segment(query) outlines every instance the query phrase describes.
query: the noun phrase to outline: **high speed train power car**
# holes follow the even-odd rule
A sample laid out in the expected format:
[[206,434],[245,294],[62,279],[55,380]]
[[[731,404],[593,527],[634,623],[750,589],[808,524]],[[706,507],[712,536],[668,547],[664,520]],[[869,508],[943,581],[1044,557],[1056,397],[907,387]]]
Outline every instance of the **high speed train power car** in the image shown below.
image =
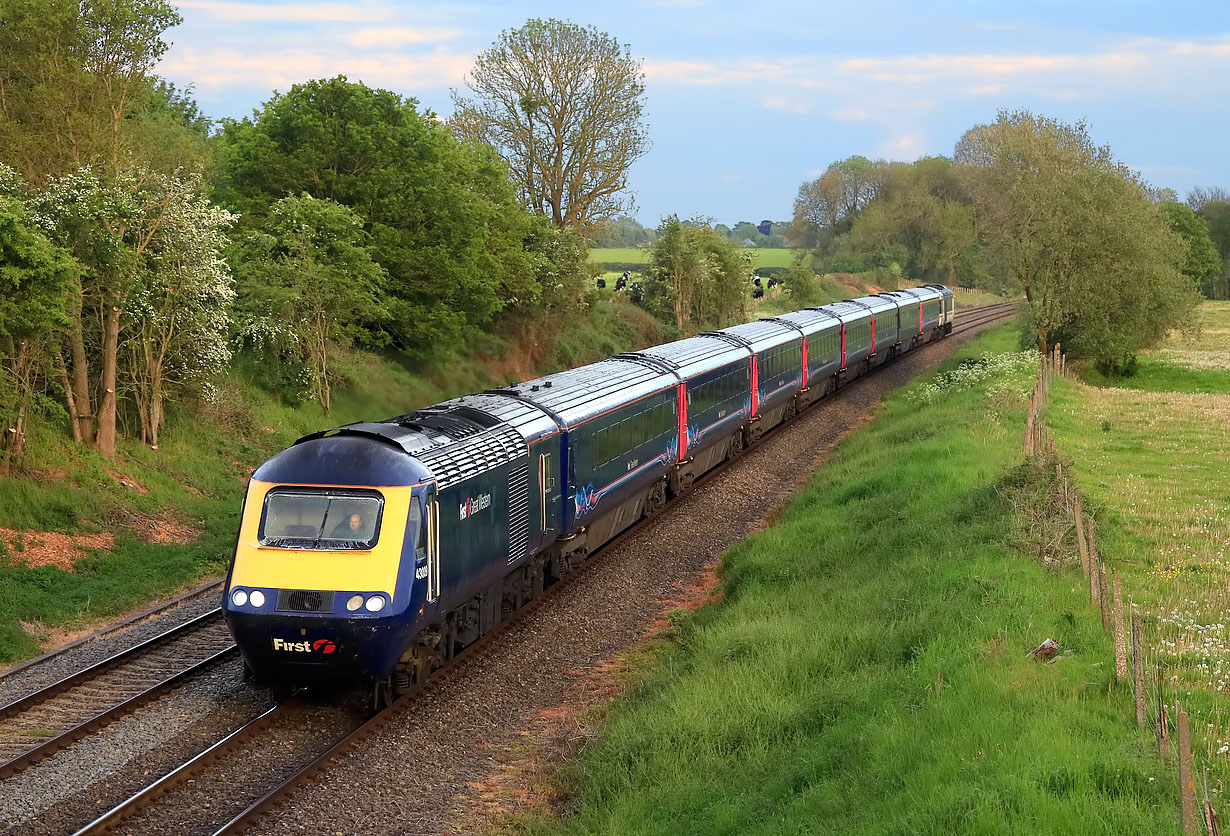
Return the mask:
[[383,700],[423,678],[579,565],[595,550],[690,487],[697,477],[756,442],[764,433],[850,380],[952,330],[954,295],[942,285],[929,285],[810,308],[691,337],[505,388],[469,395],[384,421],[352,424],[306,436],[256,469],[247,489],[238,540],[224,593],[224,615],[252,676],[286,686],[333,680],[374,682]]

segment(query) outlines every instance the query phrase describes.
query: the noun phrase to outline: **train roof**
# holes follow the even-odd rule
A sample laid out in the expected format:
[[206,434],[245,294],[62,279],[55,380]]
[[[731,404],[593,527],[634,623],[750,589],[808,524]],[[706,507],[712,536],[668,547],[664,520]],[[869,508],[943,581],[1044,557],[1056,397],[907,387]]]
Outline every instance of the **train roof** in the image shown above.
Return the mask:
[[457,413],[467,413],[477,412],[513,427],[530,443],[558,431],[559,427],[553,418],[541,407],[521,399],[505,395],[487,392],[459,397],[427,409],[429,410],[451,410]]
[[933,287],[925,286],[924,287],[908,288],[895,291],[888,291],[879,295],[909,302],[916,300],[928,301],[942,298],[943,295]]
[[505,395],[517,398],[540,407],[563,425],[571,427],[608,410],[677,384],[678,380],[675,375],[646,361],[633,358],[613,358],[504,388],[489,390],[489,394]]
[[765,319],[737,325],[714,331],[704,332],[701,336],[726,340],[745,346],[755,352],[759,352],[799,338],[798,330],[787,324]]
[[857,305],[863,305],[870,309],[873,313],[879,313],[888,310],[896,310],[898,306],[896,300],[877,295],[869,295],[848,301]]
[[780,321],[799,328],[806,336],[831,328],[836,328],[840,326],[841,322],[835,315],[820,308],[810,308],[784,314],[780,316],[772,318],[772,321]]
[[701,336],[696,336],[616,356],[621,359],[644,359],[662,364],[683,379],[686,379],[751,356],[749,350],[725,340]]
[[839,319],[844,323],[854,322],[870,317],[872,312],[866,307],[860,304],[847,300],[820,306],[817,310],[827,313]]

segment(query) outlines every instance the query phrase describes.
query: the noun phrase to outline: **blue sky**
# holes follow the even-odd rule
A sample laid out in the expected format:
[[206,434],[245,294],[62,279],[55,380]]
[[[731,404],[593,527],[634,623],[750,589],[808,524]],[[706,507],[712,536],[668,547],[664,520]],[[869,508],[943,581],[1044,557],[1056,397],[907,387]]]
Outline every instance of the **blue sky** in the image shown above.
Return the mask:
[[652,150],[636,164],[629,175],[639,221],[653,227],[664,215],[706,216],[731,225],[739,220],[788,219],[799,184],[818,175],[830,162],[854,154],[903,160],[950,152],[959,136],[972,125],[994,119],[997,109],[1025,107],[1066,121],[1087,120],[1093,136],[1154,185],[1169,186],[1183,195],[1194,185],[1230,185],[1230,2],[976,2],[972,0],[828,2],[780,2],[772,6],[691,0],[605,2],[588,7],[573,3],[414,3],[391,0],[282,3],[247,0],[173,0],[185,21],[167,34],[173,44],[157,71],[180,86],[191,83],[202,109],[212,117],[241,117],[298,81],[341,74],[418,99],[421,105],[446,117],[451,111],[450,88],[461,88],[474,56],[530,17],[555,17],[594,26],[627,43],[644,64]]

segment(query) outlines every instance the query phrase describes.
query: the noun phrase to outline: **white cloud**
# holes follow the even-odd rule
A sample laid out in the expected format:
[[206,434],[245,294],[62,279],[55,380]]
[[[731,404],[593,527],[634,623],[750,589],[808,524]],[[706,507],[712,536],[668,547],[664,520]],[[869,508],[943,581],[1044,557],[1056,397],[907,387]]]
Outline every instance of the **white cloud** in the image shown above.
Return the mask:
[[884,142],[879,146],[881,155],[895,159],[915,158],[918,150],[921,144],[919,138],[913,134],[902,134]]
[[408,88],[440,87],[459,84],[472,65],[472,58],[437,49],[433,52],[415,55],[395,54],[332,54],[309,50],[288,50],[247,54],[231,48],[218,48],[205,51],[182,49],[165,59],[160,66],[160,73],[170,78],[192,78],[201,94],[208,95],[210,89],[231,86],[258,86],[284,90],[294,83],[342,74],[353,80],[377,86],[403,89]]
[[867,121],[871,115],[867,110],[860,108],[841,108],[833,114],[834,118],[840,121],[857,122]]
[[784,99],[772,98],[764,101],[763,106],[768,109],[782,110],[788,112],[801,115],[810,112],[811,106],[809,105]]
[[344,36],[347,42],[361,48],[397,48],[408,44],[431,43],[455,39],[461,35],[460,30],[439,27],[429,28],[395,27],[373,27],[359,30]]
[[302,22],[332,22],[373,23],[388,20],[395,13],[392,8],[381,6],[366,6],[342,3],[328,4],[299,3],[293,4],[270,4],[235,2],[224,0],[178,0],[175,4],[180,9],[198,10],[227,21],[263,21],[289,23]]

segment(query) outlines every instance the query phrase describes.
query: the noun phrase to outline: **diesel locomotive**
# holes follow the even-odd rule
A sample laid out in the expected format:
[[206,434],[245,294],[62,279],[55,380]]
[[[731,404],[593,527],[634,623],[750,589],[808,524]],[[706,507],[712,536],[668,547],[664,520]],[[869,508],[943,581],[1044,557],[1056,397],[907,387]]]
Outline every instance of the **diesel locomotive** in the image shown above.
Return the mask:
[[927,285],[801,310],[652,347],[519,384],[459,398],[383,421],[351,424],[308,435],[259,466],[248,484],[235,554],[225,584],[223,611],[251,676],[284,687],[333,680],[372,682],[382,702],[420,680],[581,564],[592,552],[690,487],[699,476],[757,442],[763,434],[847,382],[952,331],[954,295],[942,285]]

